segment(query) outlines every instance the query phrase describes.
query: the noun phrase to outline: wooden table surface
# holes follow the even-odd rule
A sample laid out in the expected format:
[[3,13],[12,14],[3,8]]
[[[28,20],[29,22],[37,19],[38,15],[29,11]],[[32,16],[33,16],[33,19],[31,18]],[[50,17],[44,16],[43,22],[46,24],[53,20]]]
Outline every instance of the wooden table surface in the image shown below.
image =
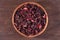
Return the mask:
[[[0,40],[60,40],[60,0],[0,0]],[[48,27],[45,32],[41,35],[34,38],[33,38],[29,39],[31,38],[28,39],[18,34],[13,27],[11,20],[12,15],[15,8],[22,3],[27,2],[29,1],[34,2],[36,2],[42,5],[46,10],[48,14],[49,18],[49,22]]]

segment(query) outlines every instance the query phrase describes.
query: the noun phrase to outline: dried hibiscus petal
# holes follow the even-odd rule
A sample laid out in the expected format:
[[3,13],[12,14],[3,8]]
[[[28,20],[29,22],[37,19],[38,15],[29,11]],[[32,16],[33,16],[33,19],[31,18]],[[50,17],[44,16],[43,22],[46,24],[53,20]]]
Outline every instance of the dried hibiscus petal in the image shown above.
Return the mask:
[[28,3],[23,5],[17,9],[14,15],[14,23],[16,24],[13,24],[17,26],[15,26],[18,31],[26,35],[26,36],[35,35],[42,31],[44,28],[46,24],[47,16],[42,8],[35,4],[31,3]]

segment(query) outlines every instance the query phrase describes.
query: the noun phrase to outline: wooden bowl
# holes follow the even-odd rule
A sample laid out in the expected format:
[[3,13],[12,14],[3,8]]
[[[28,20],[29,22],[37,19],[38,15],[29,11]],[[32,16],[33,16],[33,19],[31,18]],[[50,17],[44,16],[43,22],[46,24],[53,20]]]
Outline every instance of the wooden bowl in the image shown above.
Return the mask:
[[[40,35],[46,30],[48,23],[48,16],[46,11],[40,4],[33,2],[27,2],[20,4],[14,11],[12,17],[12,22],[13,26],[18,33],[23,36],[29,38],[35,37]],[[16,26],[14,22],[15,18],[14,20],[14,15],[15,15],[17,10],[20,8],[22,8],[20,7],[26,4],[31,4],[36,5],[41,8],[44,12],[46,16],[46,22],[43,29],[38,33],[34,35],[30,35],[28,36],[19,31]],[[25,9],[26,9],[26,8],[25,7]]]

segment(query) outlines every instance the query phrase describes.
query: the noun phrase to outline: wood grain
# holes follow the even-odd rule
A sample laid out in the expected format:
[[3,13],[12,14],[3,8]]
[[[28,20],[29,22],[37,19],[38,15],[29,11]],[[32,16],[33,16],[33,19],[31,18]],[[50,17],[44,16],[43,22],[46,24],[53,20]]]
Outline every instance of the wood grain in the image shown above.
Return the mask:
[[[0,40],[60,40],[60,0],[32,0],[34,1],[30,0],[0,0]],[[36,2],[42,5],[47,11],[49,18],[49,22],[47,30],[40,36],[38,36],[34,38],[28,39],[18,34],[13,27],[11,20],[13,19],[11,19],[12,15],[12,14],[15,8],[20,4],[24,2],[27,2],[28,1]]]

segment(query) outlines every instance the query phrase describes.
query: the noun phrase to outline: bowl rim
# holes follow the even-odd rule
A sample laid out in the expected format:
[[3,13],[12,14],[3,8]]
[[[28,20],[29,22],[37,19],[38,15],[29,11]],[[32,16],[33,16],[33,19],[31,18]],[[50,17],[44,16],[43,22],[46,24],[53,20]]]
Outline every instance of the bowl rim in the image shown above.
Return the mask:
[[[16,8],[13,13],[12,18],[12,23],[15,30],[21,35],[28,38],[32,38],[40,35],[46,30],[48,23],[48,15],[46,11],[39,3],[33,2],[27,2],[23,3],[16,7]],[[38,6],[45,12],[46,16],[46,23],[44,27],[44,29],[42,29],[42,31],[35,35],[34,35],[30,36],[32,35],[28,36],[27,36],[19,31],[15,26],[14,23],[14,17],[15,13],[19,7],[20,8],[22,5],[26,4],[30,3],[28,4],[34,4]]]

